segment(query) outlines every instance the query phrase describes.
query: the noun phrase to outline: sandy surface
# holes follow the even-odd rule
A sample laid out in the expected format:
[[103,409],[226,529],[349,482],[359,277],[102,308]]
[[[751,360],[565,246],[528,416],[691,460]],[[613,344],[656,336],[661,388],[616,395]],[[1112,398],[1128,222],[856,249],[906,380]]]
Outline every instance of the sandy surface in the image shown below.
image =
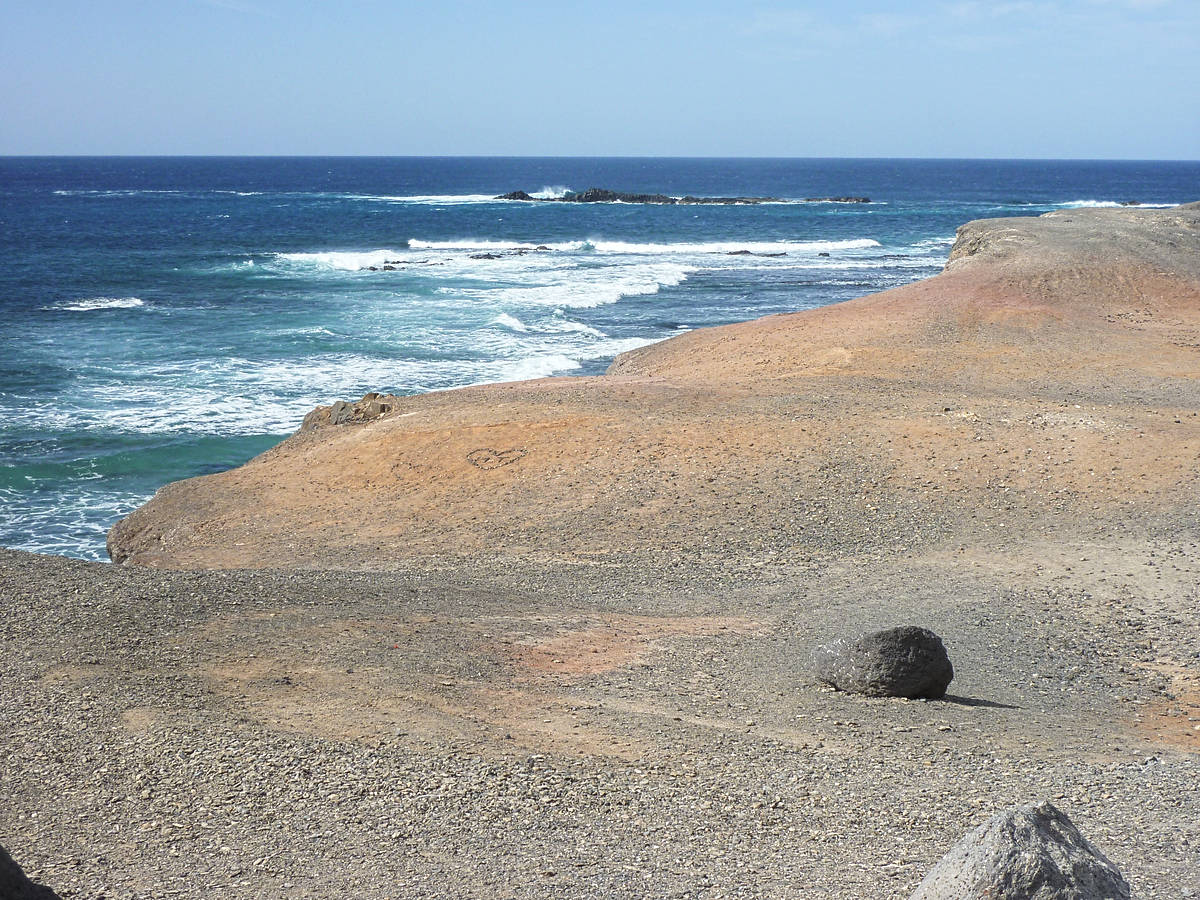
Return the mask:
[[[619,357],[608,376],[499,385],[390,401],[393,408],[366,423],[313,426],[238,470],[172,485],[114,530],[109,545],[126,566],[104,566],[8,552],[0,555],[0,729],[0,841],[28,871],[66,896],[379,897],[904,897],[959,836],[1002,806],[1051,798],[1123,869],[1142,898],[1200,894],[1200,540],[1196,468],[1200,447],[1200,210],[1089,210],[965,225],[943,276],[827,309],[698,332]],[[811,647],[847,632],[912,622],[942,635],[957,673],[944,702],[860,699],[818,687],[808,670]]]

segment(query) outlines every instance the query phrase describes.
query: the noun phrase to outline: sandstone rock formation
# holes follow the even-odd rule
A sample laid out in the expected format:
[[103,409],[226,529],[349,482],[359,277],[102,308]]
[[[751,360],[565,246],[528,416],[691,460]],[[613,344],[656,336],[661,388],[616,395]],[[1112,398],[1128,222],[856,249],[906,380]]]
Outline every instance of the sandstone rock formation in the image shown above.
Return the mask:
[[[1193,473],[1200,448],[1200,207],[1163,210],[1091,209],[969,223],[961,228],[945,272],[932,279],[833,306],[693,332],[619,356],[605,377],[547,379],[372,401],[312,413],[296,435],[238,469],[169,485],[110,531],[109,551],[115,561],[173,567],[389,568],[406,559],[553,559],[591,565],[616,564],[634,554],[661,560],[682,552],[698,564],[805,567],[823,559],[885,551],[909,553],[939,545],[962,547],[982,539],[1037,540],[1086,523],[1193,508],[1200,495]],[[481,468],[478,458],[505,461]]]
[[1131,889],[1117,868],[1079,832],[1067,816],[1049,802],[1020,805],[1001,813],[968,833],[930,872],[909,900],[1128,900]]
[[953,668],[941,639],[930,630],[915,626],[900,626],[863,635],[853,639],[845,638],[817,648],[814,652],[816,674],[819,680],[840,690],[871,696],[891,696],[913,698],[941,698],[953,677]]

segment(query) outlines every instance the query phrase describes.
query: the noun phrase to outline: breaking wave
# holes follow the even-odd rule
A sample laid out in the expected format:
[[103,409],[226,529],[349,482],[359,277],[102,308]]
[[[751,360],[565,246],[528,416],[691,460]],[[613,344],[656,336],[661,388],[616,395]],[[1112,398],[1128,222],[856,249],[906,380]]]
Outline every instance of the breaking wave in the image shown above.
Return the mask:
[[1122,202],[1104,200],[1082,199],[1050,205],[1063,209],[1098,208],[1169,208],[1179,204],[1169,203],[1160,203]]
[[119,298],[109,297],[97,297],[44,307],[47,310],[57,310],[85,312],[99,310],[140,308],[146,305],[144,300],[136,297]]

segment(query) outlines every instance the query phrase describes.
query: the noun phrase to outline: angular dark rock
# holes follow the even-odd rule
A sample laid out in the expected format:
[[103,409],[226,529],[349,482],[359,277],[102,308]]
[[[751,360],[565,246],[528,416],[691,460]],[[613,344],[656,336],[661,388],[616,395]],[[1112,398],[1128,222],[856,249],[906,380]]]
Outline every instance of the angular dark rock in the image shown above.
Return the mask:
[[1085,900],[1129,900],[1130,888],[1117,868],[1079,832],[1067,816],[1048,801],[1011,807],[966,834],[932,870],[911,896],[910,900]]
[[330,410],[330,424],[335,425],[340,425],[350,421],[354,413],[354,409],[352,405],[346,401],[338,400],[333,403]]
[[18,864],[13,860],[4,847],[0,845],[0,898],[7,900],[59,900],[59,895],[49,888],[31,881]]
[[937,698],[943,696],[953,677],[953,669],[941,639],[931,631],[917,626],[903,626],[865,634],[857,638],[845,638],[817,648],[813,654],[817,679],[840,690],[872,696],[901,696],[911,698]]

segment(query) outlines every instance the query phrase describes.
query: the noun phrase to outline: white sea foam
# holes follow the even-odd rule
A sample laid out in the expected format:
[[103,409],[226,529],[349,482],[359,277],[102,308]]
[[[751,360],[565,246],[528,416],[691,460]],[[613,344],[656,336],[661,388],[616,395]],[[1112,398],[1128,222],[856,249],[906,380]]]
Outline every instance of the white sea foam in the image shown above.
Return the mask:
[[554,319],[545,330],[554,333],[564,333],[577,332],[583,334],[601,338],[606,337],[604,332],[586,324],[567,319]]
[[647,255],[690,254],[726,254],[744,251],[751,254],[832,252],[839,250],[867,249],[881,246],[878,241],[867,238],[836,241],[718,242],[668,243],[639,243],[593,239],[540,244],[473,239],[463,239],[451,241],[429,241],[413,238],[408,243],[412,249],[435,250],[509,251],[518,250],[535,251],[538,246],[561,252],[594,252],[604,254]]
[[613,356],[659,342],[660,338],[627,338],[610,340],[594,346],[589,354],[582,358],[588,359],[598,359]]
[[503,381],[518,381],[542,378],[577,370],[581,367],[581,363],[577,360],[562,354],[550,354],[529,357],[502,364],[495,377],[489,377],[477,383],[488,383],[496,380]]
[[372,266],[381,267],[390,261],[395,261],[404,256],[403,251],[382,249],[369,251],[335,251],[300,253],[288,253],[276,254],[276,258],[284,261],[317,266],[322,268],[343,271],[356,271],[367,269]]
[[560,198],[571,192],[571,188],[559,184],[554,186],[545,186],[539,190],[529,195],[536,199],[555,199]]
[[8,548],[55,555],[71,555],[103,561],[109,559],[104,549],[106,532],[109,524],[128,514],[149,499],[149,495],[130,495],[121,489],[92,489],[80,481],[71,484],[70,492],[28,493],[8,488],[0,488],[0,532],[8,532],[3,544]]
[[910,246],[915,249],[925,250],[928,249],[949,247],[956,241],[956,235],[950,235],[941,237],[932,238],[915,242]]
[[627,338],[600,342],[571,355],[556,353],[536,355],[502,364],[496,377],[488,377],[483,383],[497,380],[517,381],[548,377],[579,370],[582,366],[582,360],[605,358],[655,343],[659,339],[647,338]]
[[186,193],[184,191],[176,190],[148,189],[121,189],[119,190],[56,190],[52,193],[61,196],[95,196],[118,197],[127,197],[143,195],[170,195]]
[[139,308],[145,306],[145,301],[136,297],[117,298],[109,297],[97,297],[53,305],[43,309],[50,310],[77,311],[84,312],[98,310]]
[[526,333],[530,330],[522,321],[506,313],[502,313],[492,320],[493,323],[504,327],[512,331],[522,333]]
[[1170,203],[1136,203],[1130,204],[1114,201],[1084,199],[1055,204],[1051,204],[1057,208],[1066,209],[1093,208],[1120,208],[1124,207],[1139,208],[1169,208],[1178,204]]
[[662,263],[633,266],[577,269],[554,283],[526,285],[487,290],[486,298],[505,306],[537,306],[582,309],[615,303],[624,298],[656,294],[661,288],[681,284],[694,269],[684,265]]

